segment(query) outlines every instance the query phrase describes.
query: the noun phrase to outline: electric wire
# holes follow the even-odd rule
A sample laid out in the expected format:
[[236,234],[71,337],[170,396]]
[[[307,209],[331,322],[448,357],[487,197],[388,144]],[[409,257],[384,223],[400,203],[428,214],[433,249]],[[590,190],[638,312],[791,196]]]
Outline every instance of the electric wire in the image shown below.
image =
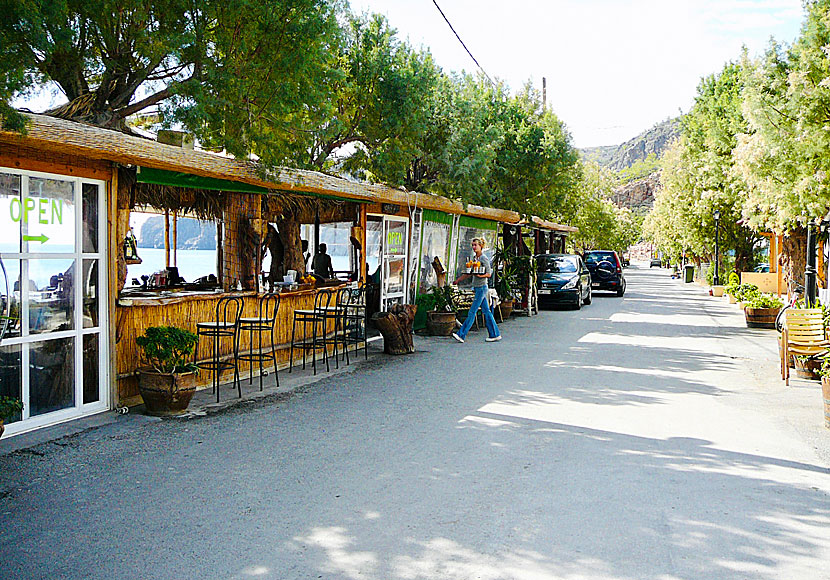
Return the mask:
[[438,4],[436,0],[432,0],[435,6],[464,49],[493,87],[496,87],[496,85],[467,47],[455,29]]

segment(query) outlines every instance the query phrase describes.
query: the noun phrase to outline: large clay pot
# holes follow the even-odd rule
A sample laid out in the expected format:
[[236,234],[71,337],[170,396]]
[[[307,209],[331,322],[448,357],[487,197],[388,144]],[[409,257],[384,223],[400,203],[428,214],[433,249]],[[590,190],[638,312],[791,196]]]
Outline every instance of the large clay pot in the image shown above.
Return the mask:
[[724,286],[722,285],[716,285],[712,286],[712,295],[716,297],[722,297],[724,293]]
[[159,373],[152,369],[138,369],[139,377],[139,391],[144,401],[147,414],[157,416],[172,416],[184,414],[196,389],[196,372],[173,374]]
[[501,318],[506,321],[510,316],[513,310],[514,302],[513,300],[505,301],[500,302],[499,307],[501,314]]
[[775,329],[775,320],[780,308],[754,308],[747,306],[744,311],[747,326],[751,328],[762,328]]
[[456,316],[456,312],[434,311],[429,311],[427,314],[427,328],[431,335],[436,336],[450,336],[455,328]]

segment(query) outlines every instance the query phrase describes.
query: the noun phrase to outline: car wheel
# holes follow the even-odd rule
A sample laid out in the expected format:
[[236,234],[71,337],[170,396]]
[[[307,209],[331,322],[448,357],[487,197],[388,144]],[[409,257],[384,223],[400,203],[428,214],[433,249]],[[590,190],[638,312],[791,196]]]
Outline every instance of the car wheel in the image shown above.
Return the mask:
[[621,285],[617,291],[617,296],[621,297],[625,294],[626,284],[624,280],[623,280],[621,284]]
[[589,285],[586,298],[584,300],[584,304],[586,305],[590,305],[592,301],[592,290],[590,286]]
[[579,290],[577,294],[577,298],[574,306],[575,310],[579,310],[582,308],[583,302],[582,292],[582,288],[579,288]]

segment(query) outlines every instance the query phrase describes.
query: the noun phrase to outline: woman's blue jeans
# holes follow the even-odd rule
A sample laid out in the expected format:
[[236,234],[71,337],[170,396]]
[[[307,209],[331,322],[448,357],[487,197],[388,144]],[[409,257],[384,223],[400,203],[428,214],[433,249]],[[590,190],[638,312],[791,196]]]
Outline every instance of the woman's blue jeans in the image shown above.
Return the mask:
[[498,337],[500,333],[487,299],[488,287],[486,286],[473,287],[475,293],[473,301],[466,319],[458,333],[461,338],[465,338],[473,325],[478,310],[481,308],[488,333],[491,338]]

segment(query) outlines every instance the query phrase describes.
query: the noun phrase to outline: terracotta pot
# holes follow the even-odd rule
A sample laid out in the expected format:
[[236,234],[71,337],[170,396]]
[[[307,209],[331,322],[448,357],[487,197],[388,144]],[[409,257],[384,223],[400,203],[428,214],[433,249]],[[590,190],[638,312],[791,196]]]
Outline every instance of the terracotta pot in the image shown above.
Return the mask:
[[139,376],[139,391],[144,401],[147,414],[157,416],[172,416],[184,414],[196,389],[196,373],[192,372],[175,374],[171,373],[159,373],[152,369],[143,368],[138,370]]
[[512,313],[514,304],[513,299],[508,301],[504,301],[500,302],[499,307],[501,314],[501,318],[506,321]]
[[830,377],[822,377],[821,381],[822,387],[822,394],[824,411],[825,427],[830,429]]
[[436,311],[427,311],[427,329],[432,336],[450,336],[455,328],[456,316],[456,312]]
[[747,326],[751,328],[762,328],[775,329],[775,320],[780,308],[754,308],[747,306],[744,311]]

